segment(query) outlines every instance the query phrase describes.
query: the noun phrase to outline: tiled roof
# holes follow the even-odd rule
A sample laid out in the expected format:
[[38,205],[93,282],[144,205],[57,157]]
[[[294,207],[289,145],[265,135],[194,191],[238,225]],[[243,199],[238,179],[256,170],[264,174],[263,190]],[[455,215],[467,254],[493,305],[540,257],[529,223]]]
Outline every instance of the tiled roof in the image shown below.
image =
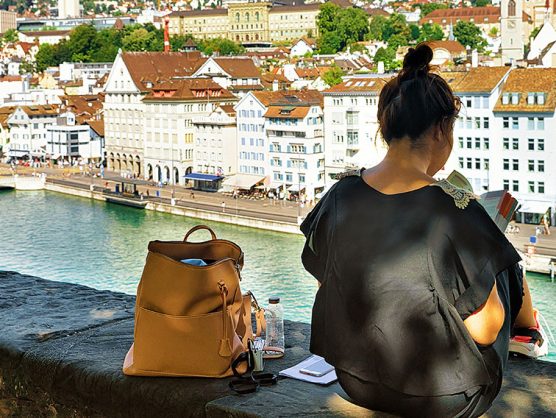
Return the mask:
[[377,94],[380,92],[387,81],[386,79],[375,77],[370,78],[352,78],[345,81],[324,91],[324,93],[340,93],[361,92],[365,92]]
[[433,50],[437,48],[441,48],[445,49],[453,55],[461,54],[466,53],[465,47],[459,42],[455,40],[445,40],[441,41],[432,41],[426,42]]
[[72,110],[77,115],[81,115],[85,114],[91,116],[92,116],[101,111],[103,107],[104,95],[62,95],[64,96],[59,96],[61,100],[65,107]]
[[371,17],[378,16],[383,16],[387,17],[391,15],[390,14],[384,10],[380,8],[376,8],[366,7],[368,8],[364,8],[364,10],[367,14],[369,16],[373,16]]
[[323,96],[318,90],[300,90],[298,91],[269,91],[253,92],[253,95],[266,107],[273,105],[275,106],[284,105],[289,105],[291,106],[305,104],[322,105],[323,101]]
[[91,120],[84,122],[87,124],[96,132],[99,136],[104,137],[104,120],[102,119],[100,120]]
[[32,105],[28,106],[19,106],[26,114],[30,116],[47,115],[57,115],[59,109],[57,105]]
[[145,101],[165,101],[188,100],[195,100],[200,101],[205,100],[209,101],[214,99],[219,100],[223,99],[230,100],[237,99],[234,95],[222,87],[211,79],[205,78],[191,78],[187,79],[178,79],[170,81],[162,82],[153,88],[143,99]]
[[[500,96],[494,109],[495,112],[525,112],[542,113],[547,112],[554,113],[556,106],[556,68],[519,68],[511,71]],[[545,97],[544,104],[528,104],[528,93],[544,93]],[[518,104],[511,104],[511,98],[509,98],[509,104],[502,104],[502,98],[505,93],[515,93],[519,94],[519,99]]]
[[235,117],[236,113],[236,112],[233,105],[220,105],[220,108],[227,114],[232,117]]
[[23,78],[19,75],[7,75],[0,77],[0,82],[10,82],[21,81],[22,79]]
[[18,44],[23,50],[25,54],[28,54],[32,47],[37,46],[39,46],[35,43],[28,42],[24,42],[20,41],[22,42],[18,42]]
[[[459,73],[454,76],[454,80],[450,84],[455,93],[490,93],[501,81],[508,72],[510,67],[473,67],[467,72]],[[445,72],[440,74],[445,78],[448,78],[453,73]]]
[[307,106],[270,106],[264,116],[267,118],[279,118],[298,119],[302,119],[306,117],[310,110],[310,106],[306,105]]
[[[459,20],[469,21],[472,17],[478,24],[484,23],[485,19],[490,23],[498,22],[501,16],[500,7],[494,6],[486,6],[482,7],[470,7],[447,9],[438,9],[433,11],[420,19],[420,24],[428,23],[430,21],[436,23],[440,23],[444,20],[447,22],[453,21],[454,25]],[[525,22],[531,20],[530,16],[523,12],[522,19]]]
[[295,71],[298,76],[305,79],[315,79],[319,77],[320,73],[318,69],[316,68],[296,68]]
[[256,66],[251,58],[231,57],[220,57],[213,60],[227,73],[233,78],[260,78],[260,72]]
[[121,54],[124,62],[134,82],[139,89],[143,91],[151,90],[147,86],[147,82],[155,84],[161,81],[168,80],[173,77],[191,76],[206,59],[201,58],[200,52],[125,52]]
[[316,47],[316,40],[312,38],[305,37],[301,37],[301,38],[297,40],[292,44],[295,45],[302,41],[306,43],[307,45],[312,47]]
[[225,16],[229,13],[227,9],[214,9],[210,8],[210,9],[197,10],[175,11],[169,14],[169,18],[176,17],[195,17],[212,16],[221,15]]
[[3,107],[0,107],[0,125],[4,128],[9,128],[8,123],[7,125],[7,120],[16,108],[16,106],[7,106]]

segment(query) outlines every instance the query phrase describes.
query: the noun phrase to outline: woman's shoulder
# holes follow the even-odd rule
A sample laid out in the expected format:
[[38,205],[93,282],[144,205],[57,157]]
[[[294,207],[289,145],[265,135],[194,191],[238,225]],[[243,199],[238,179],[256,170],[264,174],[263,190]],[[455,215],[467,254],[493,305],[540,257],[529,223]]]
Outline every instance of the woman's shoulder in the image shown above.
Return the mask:
[[455,186],[448,181],[444,179],[430,185],[432,187],[436,187],[443,191],[443,195],[442,193],[443,198],[446,202],[451,201],[455,207],[461,210],[475,211],[478,207],[476,205],[477,201],[480,197],[473,193],[469,191]]

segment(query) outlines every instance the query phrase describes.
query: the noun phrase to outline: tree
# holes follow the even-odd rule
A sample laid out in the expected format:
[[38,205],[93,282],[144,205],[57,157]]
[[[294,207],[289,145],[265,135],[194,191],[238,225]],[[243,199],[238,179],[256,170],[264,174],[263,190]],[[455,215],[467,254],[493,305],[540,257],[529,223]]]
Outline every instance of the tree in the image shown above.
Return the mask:
[[322,34],[318,41],[319,52],[322,54],[334,54],[339,51],[342,47],[342,41],[339,35],[335,32],[327,32]]
[[370,22],[369,27],[368,40],[383,40],[383,32],[387,21],[386,17],[378,15],[373,17]]
[[383,33],[383,40],[388,41],[391,36],[396,35],[402,35],[408,40],[410,36],[410,30],[406,20],[405,16],[398,13],[393,13],[388,19],[384,28]]
[[238,55],[244,52],[246,50],[243,46],[228,39],[222,38],[211,39],[203,40],[198,43],[198,47],[203,53],[207,55],[211,55],[216,52],[222,55]]
[[361,9],[351,7],[343,9],[331,2],[327,2],[322,5],[317,19],[321,36],[319,40],[319,48],[321,53],[332,54],[344,49],[352,43],[364,40],[369,31],[369,25],[366,13]]
[[352,8],[341,9],[338,15],[337,29],[336,29],[342,40],[343,48],[352,43],[364,40],[369,30],[369,26],[367,14],[361,9],[350,7]]
[[466,47],[468,46],[472,49],[476,49],[481,52],[487,44],[486,40],[484,38],[481,30],[478,26],[471,22],[460,21],[454,26],[453,32],[455,37],[462,45]]
[[317,16],[317,23],[321,34],[328,32],[332,32],[336,30],[337,17],[341,9],[339,6],[331,2],[326,2],[320,6],[319,13]]
[[4,33],[3,38],[3,43],[13,43],[18,41],[19,40],[18,33],[16,29],[9,29]]
[[37,72],[42,72],[51,66],[55,66],[59,64],[56,59],[56,51],[57,47],[50,44],[44,43],[39,46],[39,49],[35,56],[35,63]]
[[373,60],[375,64],[382,61],[385,67],[385,70],[389,71],[394,70],[400,67],[400,63],[396,59],[396,52],[391,48],[379,48],[376,53]]
[[[490,0],[475,0],[475,2],[474,6],[477,7],[483,7],[488,6],[492,4]],[[472,3],[473,5],[473,0]]]
[[152,34],[148,32],[145,28],[139,28],[127,35],[122,39],[122,47],[127,51],[147,51],[151,41]]
[[439,24],[434,24],[424,23],[421,28],[421,33],[416,42],[433,41],[438,41],[444,39],[444,34],[442,29]]
[[441,3],[426,3],[417,5],[421,10],[421,18],[429,14],[435,10],[448,8],[449,7],[445,4]]
[[94,26],[90,24],[86,24],[84,25],[80,25],[71,31],[68,43],[69,49],[71,53],[71,60],[75,62],[90,62],[92,61],[91,57],[98,48],[96,41],[97,36],[97,32]]
[[329,70],[324,73],[322,77],[324,82],[331,87],[336,85],[342,83],[342,77],[344,73],[341,68],[335,65],[329,69]]
[[418,26],[414,24],[410,24],[409,26],[410,32],[410,39],[414,41],[418,40],[421,36],[421,30]]
[[393,50],[396,51],[399,47],[408,45],[408,40],[401,34],[396,34],[392,36],[391,36],[388,42],[388,48]]

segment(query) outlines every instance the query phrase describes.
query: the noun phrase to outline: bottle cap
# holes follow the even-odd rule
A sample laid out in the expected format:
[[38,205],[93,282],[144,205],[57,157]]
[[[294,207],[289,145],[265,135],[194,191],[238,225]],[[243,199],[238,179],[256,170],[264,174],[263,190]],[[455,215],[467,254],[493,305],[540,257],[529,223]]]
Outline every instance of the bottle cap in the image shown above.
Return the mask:
[[276,304],[280,303],[280,298],[278,297],[270,297],[269,299],[269,303],[272,304]]

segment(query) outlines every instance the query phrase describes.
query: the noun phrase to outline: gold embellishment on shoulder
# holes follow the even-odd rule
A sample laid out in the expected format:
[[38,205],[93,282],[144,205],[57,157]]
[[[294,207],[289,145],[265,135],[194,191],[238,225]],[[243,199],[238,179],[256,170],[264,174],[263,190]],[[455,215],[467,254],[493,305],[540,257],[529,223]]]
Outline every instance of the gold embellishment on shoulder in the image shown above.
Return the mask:
[[336,180],[340,180],[346,177],[353,176],[361,176],[361,169],[354,169],[356,170],[352,170],[336,174],[335,177]]
[[473,193],[463,189],[458,188],[452,184],[448,181],[444,179],[430,185],[433,186],[437,186],[441,188],[444,192],[452,197],[456,206],[461,209],[465,209],[468,205],[471,200],[474,199],[476,200],[480,198]]

